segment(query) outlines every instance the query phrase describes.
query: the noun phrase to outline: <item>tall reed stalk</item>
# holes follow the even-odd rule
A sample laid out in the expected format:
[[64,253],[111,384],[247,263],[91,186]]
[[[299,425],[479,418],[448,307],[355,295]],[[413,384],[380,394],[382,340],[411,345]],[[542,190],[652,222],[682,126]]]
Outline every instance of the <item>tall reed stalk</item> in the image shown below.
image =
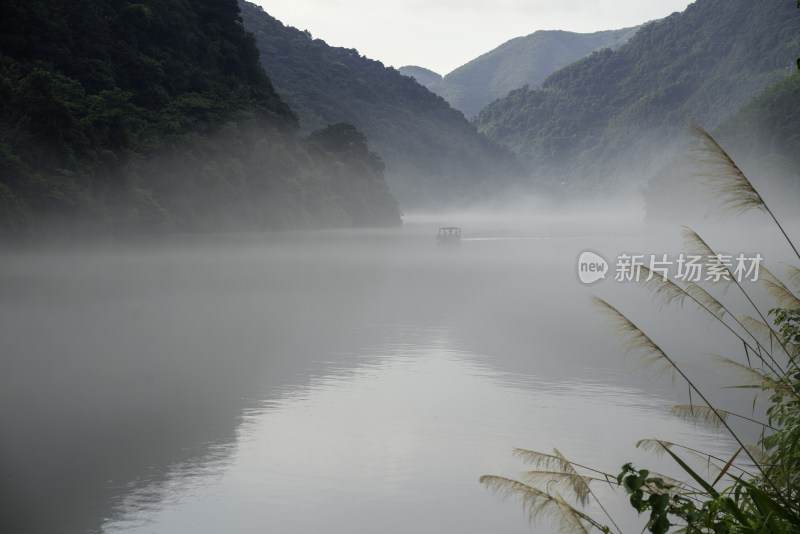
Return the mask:
[[[682,482],[626,464],[617,476],[567,460],[558,450],[554,455],[516,448],[515,454],[534,466],[518,480],[484,474],[479,481],[503,499],[519,497],[532,523],[549,517],[561,532],[623,532],[590,485],[604,482],[617,490],[640,514],[648,512],[643,529],[655,533],[678,532],[701,533],[737,532],[800,533],[800,370],[796,361],[800,350],[800,298],[773,273],[763,268],[762,285],[775,300],[776,307],[768,311],[759,307],[749,288],[738,282],[732,270],[717,282],[736,287],[754,316],[733,313],[729,305],[696,282],[678,283],[643,268],[637,279],[659,305],[692,303],[741,343],[743,351],[739,359],[715,356],[713,361],[745,377],[745,382],[736,386],[769,393],[768,407],[762,417],[742,415],[715,405],[697,384],[689,369],[683,366],[621,311],[598,297],[591,298],[627,352],[636,356],[641,365],[672,374],[689,388],[689,404],[673,406],[672,413],[685,420],[704,425],[728,435],[738,447],[731,457],[658,439],[640,440],[635,446],[673,458],[689,479]],[[698,140],[697,157],[703,182],[718,199],[717,208],[725,217],[756,209],[766,213],[800,263],[800,254],[785,229],[745,174],[711,135],[695,125],[690,130]],[[714,259],[720,256],[693,230],[684,228],[684,242],[689,250]],[[732,426],[732,418],[755,424],[760,430],[758,442],[751,445]],[[701,458],[709,469],[709,480],[688,465],[692,458]],[[800,289],[800,265],[788,267],[788,282]],[[603,516],[592,518],[584,511],[589,504],[598,506]]]

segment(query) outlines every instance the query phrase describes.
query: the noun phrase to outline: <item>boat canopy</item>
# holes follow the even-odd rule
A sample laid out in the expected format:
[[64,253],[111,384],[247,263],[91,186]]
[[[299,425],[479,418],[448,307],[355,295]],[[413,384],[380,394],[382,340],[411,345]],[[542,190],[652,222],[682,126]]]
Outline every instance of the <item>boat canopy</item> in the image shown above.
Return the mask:
[[439,228],[439,235],[453,235],[453,236],[462,234],[461,233],[461,228],[457,227],[443,227]]

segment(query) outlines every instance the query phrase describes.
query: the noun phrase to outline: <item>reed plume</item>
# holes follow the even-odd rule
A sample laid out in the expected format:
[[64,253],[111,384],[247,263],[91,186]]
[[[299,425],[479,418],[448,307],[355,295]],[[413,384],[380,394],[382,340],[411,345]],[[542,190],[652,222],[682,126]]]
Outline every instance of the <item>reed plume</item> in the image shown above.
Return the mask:
[[637,368],[652,368],[656,377],[669,372],[673,382],[680,370],[677,365],[656,343],[623,314],[614,307],[598,297],[592,296],[590,301],[598,308],[605,318],[611,330],[621,338],[623,347],[626,353],[638,357]]
[[800,289],[800,268],[790,265],[784,265],[787,272],[787,277],[790,283],[797,288]]
[[762,284],[767,292],[774,298],[778,307],[790,309],[800,309],[800,300],[776,277],[765,267],[761,266],[760,271]]
[[693,230],[687,226],[681,226],[681,235],[686,249],[690,254],[699,256],[705,259],[708,265],[714,264],[720,271],[724,270],[725,275],[710,279],[707,277],[706,281],[710,281],[715,285],[721,286],[723,294],[726,293],[731,284],[737,283],[733,274],[728,267],[722,265],[716,252]]
[[[636,442],[635,446],[652,454],[657,457],[663,456],[667,450],[676,449],[681,449],[687,457],[692,459],[694,464],[703,466],[706,470],[709,477],[713,476],[717,477],[723,470],[727,460],[718,456],[709,453],[668,441],[656,439],[642,439]],[[684,488],[683,493],[690,491],[695,491],[696,489],[683,482],[676,482],[680,485]],[[739,472],[753,477],[753,475],[740,466],[733,466]],[[742,445],[739,450],[745,450],[749,445]]]
[[[571,462],[557,448],[550,454],[516,447],[512,453],[534,468],[521,474],[522,482],[502,477],[481,477],[481,482],[505,499],[515,492],[523,492],[523,504],[529,512],[529,518],[535,521],[537,514],[557,511],[569,515],[575,510],[564,500],[559,490],[566,492],[573,496],[577,503],[584,507],[588,505],[591,496],[619,533],[621,530],[612,517],[591,489],[590,484],[593,481],[607,482],[613,489],[616,480],[613,475]],[[587,520],[589,524],[605,530],[597,521],[581,514],[580,518]],[[576,468],[584,469],[596,474],[597,476],[582,475]],[[545,485],[549,491],[539,490],[535,485]],[[532,488],[536,490],[526,496],[527,489]],[[542,511],[535,511],[533,507],[543,507]],[[563,504],[571,507],[569,509],[563,508]]]
[[527,481],[541,480],[548,477],[542,475],[553,476],[548,480],[559,482],[574,495],[577,501],[583,506],[587,504],[591,491],[589,487],[589,478],[579,474],[570,463],[558,450],[554,449],[555,454],[551,455],[523,449],[515,449],[514,454],[533,466],[534,470],[528,471],[523,474]]
[[721,409],[713,410],[706,406],[687,404],[675,405],[670,407],[670,413],[675,416],[687,421],[697,424],[702,424],[714,430],[721,430],[723,421],[727,421],[730,416],[730,412]]
[[762,198],[738,166],[729,155],[707,131],[693,124],[688,130],[700,141],[694,151],[695,161],[701,164],[701,168],[695,174],[718,200],[717,210],[721,211],[725,217],[746,212],[752,209],[758,209],[766,212],[766,206]]
[[[712,259],[716,257],[719,262],[717,253],[693,230],[683,225],[681,233],[686,247],[698,254]],[[721,285],[723,294],[727,291],[730,286],[734,284],[749,303],[755,312],[761,319],[762,323],[767,323],[766,318],[759,308],[752,299],[750,295],[742,286],[731,271],[730,267],[726,267],[727,276],[718,278],[711,281],[716,285]],[[786,354],[791,356],[784,343],[777,334],[773,334],[769,340],[770,350],[765,351],[766,356],[770,359],[776,370],[782,370],[781,366],[775,361],[771,354],[772,350],[772,342],[775,341],[781,346]],[[759,341],[747,327],[745,323],[737,315],[737,321],[742,328],[755,339],[758,344]],[[699,295],[703,290],[696,285],[691,289]],[[766,348],[766,345],[761,345]]]
[[[640,279],[639,283],[653,296],[653,301],[662,306],[676,303],[682,306],[687,297],[698,305],[698,309],[705,311],[709,316],[710,320],[716,320],[744,343],[746,350],[750,350],[763,361],[761,354],[759,341],[727,308],[724,304],[709,293],[701,286],[694,282],[687,282],[685,288],[680,286],[668,278],[653,275],[653,271],[645,266],[641,266],[642,272],[649,276]],[[738,332],[733,329],[725,320],[726,315],[730,316],[738,325],[755,343],[755,348]]]
[[[641,365],[650,366],[654,365],[659,366],[658,375],[671,368],[673,379],[678,375],[685,381],[691,392],[696,393],[711,410],[717,411],[705,395],[684,372],[671,357],[670,357],[639,328],[615,308],[598,297],[592,296],[592,301],[607,318],[613,330],[623,338],[623,345],[628,353],[638,354],[642,361]],[[739,437],[720,415],[721,424],[740,447],[744,448],[744,444]],[[751,459],[755,464],[755,459]]]
[[640,277],[639,282],[652,296],[653,301],[657,303],[661,306],[669,305],[676,303],[682,306],[685,299],[690,296],[683,288],[679,286],[670,279],[659,275],[645,265],[640,265],[641,273],[647,277]]
[[712,460],[725,461],[720,458],[693,448],[664,440],[656,439],[642,439],[636,442],[635,446],[644,450],[658,457],[663,456],[668,449],[679,448],[685,451],[705,463],[713,464]]
[[687,282],[685,291],[698,305],[702,309],[708,312],[714,318],[722,322],[724,318],[729,312],[724,304],[709,293],[701,286],[694,282]]
[[485,475],[480,477],[479,482],[485,486],[503,501],[513,497],[519,498],[522,502],[523,509],[527,513],[529,522],[533,523],[544,517],[551,519],[558,527],[558,531],[566,534],[581,533],[589,534],[589,529],[593,526],[603,531],[603,526],[586,514],[574,508],[555,490],[552,494],[513,479],[494,475]]
[[[482,476],[479,481],[504,499],[519,495],[531,522],[544,515],[556,519],[562,532],[588,532],[592,527],[608,532],[607,528],[569,504],[559,492],[569,493],[580,506],[587,506],[594,498],[612,522],[611,517],[591,489],[593,481],[623,482],[631,497],[631,503],[640,512],[649,508],[653,512],[646,528],[661,532],[676,524],[665,519],[668,513],[690,523],[683,531],[699,532],[709,525],[692,525],[696,503],[703,506],[731,490],[717,491],[712,488],[726,475],[733,478],[736,503],[728,496],[725,505],[745,503],[735,510],[712,510],[718,517],[740,519],[745,517],[764,518],[777,525],[775,512],[780,511],[781,525],[797,525],[800,517],[797,507],[796,473],[797,433],[791,426],[787,435],[786,421],[796,421],[800,394],[786,369],[796,373],[795,357],[800,351],[800,345],[786,343],[796,323],[785,324],[779,333],[767,319],[737,278],[728,256],[725,261],[694,230],[683,226],[682,233],[687,252],[704,259],[707,269],[705,278],[686,279],[680,284],[646,266],[638,266],[637,280],[660,306],[675,304],[683,306],[688,299],[729,330],[743,343],[747,365],[713,354],[715,361],[745,378],[743,386],[772,392],[767,423],[729,411],[715,408],[678,363],[641,329],[617,309],[600,298],[592,297],[592,301],[620,339],[626,353],[638,357],[637,367],[649,367],[658,375],[668,372],[674,381],[679,375],[689,388],[689,404],[673,405],[671,412],[682,419],[727,432],[739,446],[734,454],[723,458],[667,441],[654,439],[639,440],[635,446],[655,453],[671,455],[701,488],[634,468],[627,463],[618,478],[567,460],[556,448],[553,455],[515,448],[514,454],[534,467],[521,475],[524,482],[497,476]],[[727,152],[704,129],[694,126],[691,131],[699,140],[695,155],[702,168],[703,182],[718,201],[711,211],[718,211],[725,217],[756,209],[770,215],[799,260],[800,254],[760,194]],[[762,285],[782,310],[800,310],[800,297],[759,263]],[[759,318],[734,313],[697,282],[710,283],[724,295],[735,284]],[[761,448],[744,442],[730,426],[733,417],[761,425]],[[717,478],[710,484],[672,451],[677,449],[704,465]],[[787,282],[800,290],[800,268],[788,266]],[[657,511],[655,503],[665,504],[664,493],[670,493],[669,503],[682,503],[668,512]],[[773,355],[779,346],[790,359],[786,366],[781,366]],[[762,367],[754,367],[750,357],[756,355]],[[694,404],[693,396],[699,397],[704,404]],[[553,491],[541,491],[537,486],[545,485]],[[588,469],[598,476],[581,474]],[[642,500],[642,492],[651,498]],[[745,455],[749,460],[736,460]]]
[[[785,340],[781,334],[764,322],[745,314],[737,314],[736,317],[740,323],[744,325],[759,340],[759,344],[765,347],[768,355],[780,348],[786,355],[789,361],[795,361],[796,357],[796,350],[793,350],[792,345]],[[782,366],[777,363],[770,355],[770,359],[781,373],[785,372]]]
[[670,407],[670,413],[686,421],[707,426],[713,430],[719,430],[723,428],[722,421],[727,421],[732,417],[751,422],[767,429],[776,430],[775,428],[768,424],[740,414],[719,409],[715,411],[706,406],[695,405],[691,404],[678,404]]
[[798,398],[797,393],[782,380],[777,380],[759,370],[720,355],[712,354],[711,356],[717,363],[727,367],[727,368],[743,377],[745,382],[739,386],[750,387],[757,387],[765,391],[769,390],[774,392],[788,395],[793,397]]
[[724,217],[736,214],[740,214],[753,209],[758,209],[768,214],[782,234],[799,260],[800,253],[774,214],[749,180],[730,156],[717,142],[710,134],[698,126],[692,125],[689,130],[699,141],[695,151],[696,160],[702,164],[702,169],[695,174],[703,177],[701,182],[709,188],[711,192],[718,200],[717,207],[711,211],[721,211]]

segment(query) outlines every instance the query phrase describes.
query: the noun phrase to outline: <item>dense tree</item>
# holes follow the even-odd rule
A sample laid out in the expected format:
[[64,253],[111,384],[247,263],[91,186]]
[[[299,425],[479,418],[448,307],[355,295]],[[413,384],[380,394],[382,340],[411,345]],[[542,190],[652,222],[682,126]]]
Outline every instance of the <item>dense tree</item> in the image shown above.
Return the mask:
[[791,72],[800,25],[800,14],[786,2],[753,3],[746,0],[698,0],[684,11],[644,26],[629,42],[615,51],[602,50],[552,74],[539,89],[523,88],[486,107],[473,121],[481,131],[515,151],[540,180],[561,183],[574,191],[640,183],[672,157],[669,149],[686,137],[683,132],[691,121],[709,129],[723,121],[751,98]]
[[[787,217],[793,216],[800,193],[800,178],[797,171],[800,166],[800,108],[797,104],[800,100],[800,73],[795,73],[769,87],[714,130],[714,135],[725,147],[729,155],[747,174],[764,197],[774,202],[777,211]],[[696,196],[697,185],[692,177],[697,172],[696,163],[683,156],[677,158],[650,179],[644,190],[648,216],[657,219],[673,220],[679,213],[687,221],[690,216],[703,214],[714,199]]]
[[525,178],[523,170],[511,153],[479,134],[460,112],[452,108],[441,98],[406,76],[376,61],[363,57],[356,50],[329,46],[323,41],[312,37],[308,32],[285,26],[256,5],[240,1],[245,28],[254,33],[261,55],[261,62],[277,90],[298,114],[303,132],[323,128],[331,124],[346,123],[354,125],[369,138],[371,148],[385,161],[387,181],[405,208],[448,205],[461,200],[485,197],[487,191],[501,189],[503,184],[518,182]]
[[549,74],[597,50],[607,48],[616,49],[632,37],[639,27],[633,27],[585,34],[556,30],[541,30],[527,36],[515,38],[456,69],[445,76],[431,77],[418,67],[403,67],[400,72],[415,77],[419,82],[444,98],[455,108],[461,111],[468,117],[472,117],[488,104],[514,90],[525,86],[538,87]]
[[[253,36],[245,33],[236,0],[153,0],[139,4],[122,0],[8,0],[0,9],[0,232],[48,232],[76,226],[85,231],[115,231],[180,229],[271,228],[295,225],[352,225],[356,217],[345,209],[342,198],[327,192],[329,155],[316,152],[299,135],[299,125],[293,110],[280,98],[259,63]],[[400,213],[387,190],[379,201],[384,211],[369,222],[397,225]],[[363,193],[354,187],[349,192],[357,197]]]
[[385,213],[397,210],[397,204],[388,193],[388,187],[383,179],[384,163],[376,154],[369,151],[366,137],[353,126],[345,123],[339,123],[311,133],[309,137],[309,144],[321,153],[337,161],[333,171],[335,179],[331,185],[332,191],[343,200],[346,210],[352,216],[354,224],[364,226],[379,224]]

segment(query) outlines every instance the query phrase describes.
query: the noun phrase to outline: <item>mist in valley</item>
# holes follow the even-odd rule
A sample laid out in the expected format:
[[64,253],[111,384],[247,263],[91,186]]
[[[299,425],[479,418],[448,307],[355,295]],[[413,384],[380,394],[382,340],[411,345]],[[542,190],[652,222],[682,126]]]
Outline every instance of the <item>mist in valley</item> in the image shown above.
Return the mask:
[[[632,445],[639,438],[683,439],[718,449],[733,448],[724,438],[669,416],[669,405],[687,400],[684,386],[637,371],[588,299],[594,293],[619,308],[679,359],[697,367],[697,382],[748,411],[748,398],[735,391],[716,391],[731,380],[710,366],[703,353],[739,354],[742,346],[691,308],[660,308],[638,284],[614,281],[615,259],[621,254],[678,254],[682,249],[678,224],[655,225],[645,220],[641,200],[564,203],[520,197],[513,203],[444,214],[408,213],[402,228],[204,235],[182,235],[65,245],[6,247],[0,265],[0,346],[5,364],[2,376],[3,477],[4,531],[209,532],[222,530],[303,532],[324,527],[331,531],[528,531],[522,516],[497,502],[476,480],[483,473],[517,474],[521,467],[509,453],[514,446],[546,451],[556,447],[576,461],[616,472],[623,462],[659,463]],[[699,228],[713,245],[731,253],[760,253],[770,267],[792,258],[767,220],[747,219]],[[609,262],[607,278],[589,286],[579,280],[576,261],[583,250],[595,251]],[[440,226],[461,226],[463,238],[456,247],[438,247],[434,236]]]
[[[527,467],[513,447],[558,454],[615,477],[626,462],[684,480],[688,476],[674,461],[636,446],[638,439],[661,439],[716,454],[721,465],[742,449],[734,470],[750,452],[724,432],[690,420],[703,402],[764,421],[768,402],[735,385],[751,378],[719,357],[750,365],[761,340],[737,337],[743,313],[767,324],[782,282],[796,290],[798,256],[760,201],[766,202],[790,239],[800,240],[796,105],[800,79],[795,67],[799,12],[795,5],[706,0],[641,26],[607,33],[611,40],[576,46],[583,37],[563,30],[530,34],[553,39],[546,48],[518,37],[454,70],[440,96],[403,73],[425,73],[425,65],[397,70],[354,49],[325,43],[309,18],[308,29],[294,28],[261,5],[236,0],[132,4],[30,0],[3,7],[0,60],[0,532],[5,533],[416,533],[530,533],[529,517],[517,502],[505,502],[478,478],[486,474],[518,479]],[[623,493],[601,483],[592,485],[623,532],[642,532],[644,522]],[[457,23],[425,46],[447,54],[490,30]],[[725,258],[740,284],[715,283],[707,248]],[[746,441],[758,443],[762,426],[737,419],[729,423]],[[710,177],[723,182],[744,174],[759,194],[740,182],[721,192],[701,183]],[[695,297],[727,304],[720,322],[698,307]],[[693,122],[710,131],[721,146],[698,151],[705,138]],[[349,24],[389,8],[362,5]],[[710,481],[717,473],[687,452],[686,457]],[[747,197],[746,209],[725,200],[730,192]],[[688,418],[675,417],[673,406],[692,403]],[[590,503],[588,513],[606,523],[602,510]],[[702,261],[702,271],[689,271],[689,257]],[[651,357],[656,347],[677,363]],[[487,100],[468,102],[483,86]],[[707,298],[688,283],[696,281],[709,291]],[[381,34],[381,44],[407,47]]]

